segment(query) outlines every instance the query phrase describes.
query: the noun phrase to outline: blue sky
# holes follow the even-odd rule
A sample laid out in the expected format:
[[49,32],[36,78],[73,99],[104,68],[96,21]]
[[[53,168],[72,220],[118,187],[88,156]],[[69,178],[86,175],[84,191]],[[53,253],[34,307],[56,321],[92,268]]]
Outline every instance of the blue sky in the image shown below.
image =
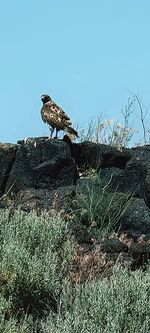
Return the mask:
[[[0,126],[0,142],[15,142],[19,139],[29,136],[40,136],[50,134],[47,126],[42,122],[39,111],[41,106],[40,95],[48,92],[54,100],[68,113],[74,124],[86,125],[89,120],[102,113],[107,118],[119,118],[121,109],[126,103],[131,91],[134,93],[138,93],[150,111],[150,0],[144,0],[55,0],[28,0],[24,1],[16,0],[1,0],[0,9],[0,40],[1,44],[0,59],[0,113],[1,117]],[[138,115],[135,115],[135,123],[138,124]]]

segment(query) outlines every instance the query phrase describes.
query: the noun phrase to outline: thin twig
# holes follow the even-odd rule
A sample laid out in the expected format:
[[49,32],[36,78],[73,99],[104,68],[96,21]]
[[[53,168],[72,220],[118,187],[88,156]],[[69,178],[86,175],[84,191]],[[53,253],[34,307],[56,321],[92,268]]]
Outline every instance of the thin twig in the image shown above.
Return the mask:
[[16,179],[13,184],[11,186],[6,193],[4,193],[0,199],[1,202],[5,197],[7,197],[10,192],[14,186],[16,182]]
[[110,178],[107,184],[103,187],[103,191],[106,190],[109,186],[112,180],[113,176],[113,174],[111,174]]
[[140,117],[142,125],[143,131],[144,144],[146,144],[146,131],[145,127],[144,120],[145,117],[144,117],[142,105],[140,101],[138,96],[135,94],[134,95],[134,96],[137,101],[140,111]]

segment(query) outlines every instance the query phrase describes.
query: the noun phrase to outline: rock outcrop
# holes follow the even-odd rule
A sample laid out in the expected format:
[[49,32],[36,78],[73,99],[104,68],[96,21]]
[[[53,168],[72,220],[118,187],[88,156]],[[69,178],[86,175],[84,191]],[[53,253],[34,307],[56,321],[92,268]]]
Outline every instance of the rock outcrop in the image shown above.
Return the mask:
[[[16,207],[18,206],[25,210],[38,209],[58,209],[56,210],[64,209],[66,200],[68,205],[70,204],[69,197],[71,197],[74,190],[71,186],[77,183],[77,168],[74,159],[72,158],[70,148],[68,144],[60,140],[49,140],[45,141],[45,138],[28,138],[30,139],[19,141],[19,145],[1,144],[0,147],[0,189],[1,199],[0,204],[6,206],[14,205]],[[56,189],[58,189],[56,194]]]
[[[34,209],[39,215],[42,210],[47,210],[52,213],[59,211],[65,215],[69,214],[73,201],[78,199],[76,196],[76,187],[84,181],[88,182],[90,177],[90,170],[94,169],[98,176],[101,180],[103,188],[107,188],[110,193],[116,192],[126,194],[132,199],[127,206],[120,218],[118,232],[132,239],[133,243],[138,241],[143,234],[148,243],[150,239],[150,146],[148,145],[119,151],[114,147],[102,144],[98,144],[90,142],[72,143],[66,138],[62,140],[55,139],[47,140],[43,137],[40,138],[29,138],[26,140],[21,140],[16,144],[0,144],[0,208],[9,208],[14,209],[18,207],[28,212]],[[142,246],[136,247],[132,246],[130,252],[130,247],[124,244],[125,242],[120,243],[120,240],[113,240],[101,243],[101,250],[107,252],[109,250],[117,254],[121,252],[129,252],[134,255],[134,260],[138,260],[138,249],[139,247],[139,258],[149,258],[149,247],[145,242]],[[93,241],[87,232],[85,225],[80,228],[82,220],[79,223],[76,227],[72,225],[72,229],[76,237],[78,243],[93,245]]]

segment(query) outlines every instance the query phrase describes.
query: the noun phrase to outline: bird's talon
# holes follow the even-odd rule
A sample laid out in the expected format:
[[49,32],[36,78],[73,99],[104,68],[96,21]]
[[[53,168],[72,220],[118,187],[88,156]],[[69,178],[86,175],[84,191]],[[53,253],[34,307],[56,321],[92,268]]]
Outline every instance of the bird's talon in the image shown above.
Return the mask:
[[45,142],[51,140],[53,138],[49,137],[46,139],[45,138]]

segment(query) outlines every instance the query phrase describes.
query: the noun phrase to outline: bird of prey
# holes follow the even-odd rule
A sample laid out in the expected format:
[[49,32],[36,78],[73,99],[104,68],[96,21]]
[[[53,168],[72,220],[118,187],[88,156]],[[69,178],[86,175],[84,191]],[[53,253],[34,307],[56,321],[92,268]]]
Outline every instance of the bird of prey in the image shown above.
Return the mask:
[[78,137],[78,134],[76,130],[71,127],[72,124],[70,119],[60,106],[59,106],[53,101],[49,95],[44,94],[44,95],[41,96],[41,100],[43,103],[43,105],[41,109],[41,116],[43,121],[48,124],[51,132],[51,139],[55,128],[56,130],[56,139],[57,137],[58,131],[63,130],[73,135]]

